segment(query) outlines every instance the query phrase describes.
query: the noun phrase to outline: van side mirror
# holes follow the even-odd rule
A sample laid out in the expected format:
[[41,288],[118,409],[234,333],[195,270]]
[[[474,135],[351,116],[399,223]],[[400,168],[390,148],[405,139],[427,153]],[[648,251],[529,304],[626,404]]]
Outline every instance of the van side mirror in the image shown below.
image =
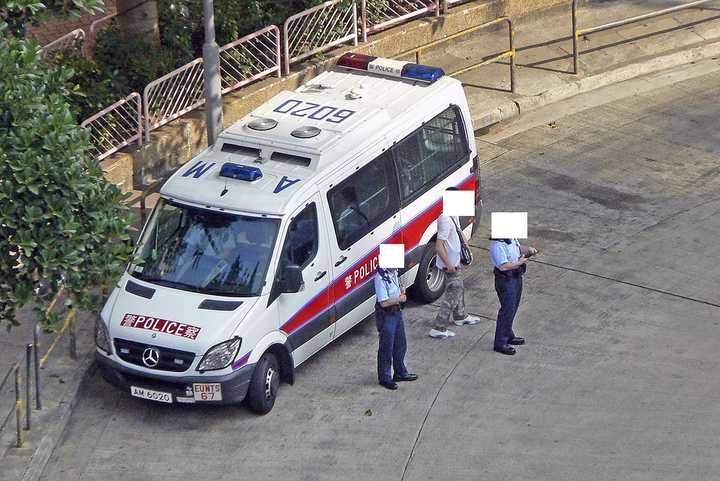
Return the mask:
[[290,264],[283,267],[278,285],[280,293],[295,293],[302,290],[304,283],[300,266],[294,264]]

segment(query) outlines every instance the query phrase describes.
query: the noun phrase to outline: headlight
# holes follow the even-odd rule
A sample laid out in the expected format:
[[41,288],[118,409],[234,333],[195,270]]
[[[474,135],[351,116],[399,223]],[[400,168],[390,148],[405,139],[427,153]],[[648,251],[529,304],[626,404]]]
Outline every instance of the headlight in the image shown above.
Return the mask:
[[111,343],[109,333],[102,318],[99,315],[96,321],[95,338],[96,346],[106,353],[106,354],[111,355],[112,353]]
[[226,368],[235,359],[241,344],[241,337],[236,337],[232,339],[218,344],[210,348],[199,363],[197,370],[201,372],[211,370],[217,370]]

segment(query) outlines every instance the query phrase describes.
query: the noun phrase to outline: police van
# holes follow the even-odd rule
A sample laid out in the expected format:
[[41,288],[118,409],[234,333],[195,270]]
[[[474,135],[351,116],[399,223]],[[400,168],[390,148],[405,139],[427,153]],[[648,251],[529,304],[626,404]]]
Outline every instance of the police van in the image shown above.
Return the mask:
[[[445,278],[435,267],[436,218],[442,213],[442,193],[449,187],[475,191],[477,218],[480,207],[479,175],[470,114],[461,83],[437,68],[348,52],[333,68],[292,92],[284,91],[227,129],[214,144],[175,172],[160,189],[160,198],[140,235],[135,256],[102,310],[96,326],[97,363],[106,380],[135,397],[166,403],[237,403],[245,400],[253,412],[268,413],[273,407],[280,382],[294,383],[294,368],[373,313],[374,303],[373,277],[378,265],[379,246],[383,243],[403,244],[407,261],[402,279],[422,301],[433,301],[443,293]],[[469,237],[474,223],[468,217],[461,226]]]

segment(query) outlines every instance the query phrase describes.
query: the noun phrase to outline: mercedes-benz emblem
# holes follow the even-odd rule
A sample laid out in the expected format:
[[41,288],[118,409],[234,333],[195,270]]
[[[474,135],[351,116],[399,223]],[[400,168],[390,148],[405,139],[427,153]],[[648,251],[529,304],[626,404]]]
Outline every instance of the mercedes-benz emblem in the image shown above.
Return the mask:
[[159,362],[160,356],[159,350],[153,347],[148,347],[150,348],[145,349],[142,356],[142,360],[145,365],[151,368],[157,366],[158,362]]

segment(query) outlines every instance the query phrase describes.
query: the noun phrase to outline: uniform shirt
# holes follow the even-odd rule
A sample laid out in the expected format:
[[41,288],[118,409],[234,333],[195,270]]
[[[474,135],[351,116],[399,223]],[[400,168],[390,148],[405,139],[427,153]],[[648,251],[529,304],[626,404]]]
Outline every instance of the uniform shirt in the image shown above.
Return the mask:
[[374,284],[377,302],[381,303],[389,299],[398,298],[401,293],[397,269],[386,270],[390,282],[386,282],[382,277],[379,269],[374,278]]
[[511,243],[508,244],[502,240],[493,240],[490,244],[490,254],[493,265],[498,268],[501,265],[508,262],[516,262],[521,256],[520,245],[518,239],[511,239]]
[[[453,267],[457,267],[460,263],[461,253],[461,242],[457,232],[456,225],[460,225],[457,217],[453,217],[442,215],[437,220],[437,239],[444,241],[449,261]],[[438,254],[436,260],[436,265],[439,270],[448,267]]]

